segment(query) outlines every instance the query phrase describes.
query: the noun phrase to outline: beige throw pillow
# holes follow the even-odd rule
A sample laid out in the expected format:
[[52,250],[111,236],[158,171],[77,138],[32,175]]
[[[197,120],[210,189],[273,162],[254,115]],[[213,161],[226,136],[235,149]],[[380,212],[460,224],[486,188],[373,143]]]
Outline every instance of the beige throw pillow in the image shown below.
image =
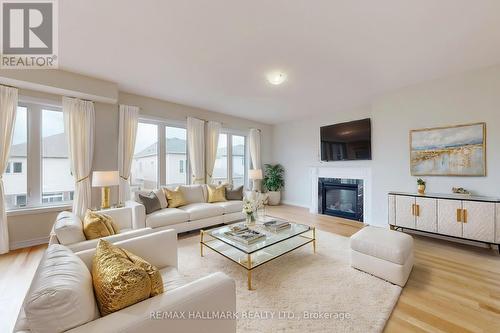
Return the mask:
[[226,186],[224,185],[217,186],[209,185],[207,186],[208,194],[208,203],[223,202],[227,201],[226,198]]
[[94,212],[90,210],[87,210],[83,223],[83,229],[86,239],[88,240],[100,238],[112,235],[119,233],[119,228],[111,216],[105,214]]
[[180,190],[178,186],[175,190],[171,190],[167,188],[163,188],[165,194],[167,198],[169,208],[175,208],[189,204],[188,203],[186,199],[185,199],[183,194]]

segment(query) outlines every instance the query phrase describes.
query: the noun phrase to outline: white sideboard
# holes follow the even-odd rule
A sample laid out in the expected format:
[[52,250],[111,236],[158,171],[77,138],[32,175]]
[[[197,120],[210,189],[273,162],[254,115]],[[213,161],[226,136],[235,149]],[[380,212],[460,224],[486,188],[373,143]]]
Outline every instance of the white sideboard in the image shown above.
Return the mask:
[[427,194],[421,195],[413,193],[391,192],[388,194],[389,216],[389,224],[392,229],[407,229],[485,243],[499,245],[500,252],[500,199],[488,197],[438,194]]

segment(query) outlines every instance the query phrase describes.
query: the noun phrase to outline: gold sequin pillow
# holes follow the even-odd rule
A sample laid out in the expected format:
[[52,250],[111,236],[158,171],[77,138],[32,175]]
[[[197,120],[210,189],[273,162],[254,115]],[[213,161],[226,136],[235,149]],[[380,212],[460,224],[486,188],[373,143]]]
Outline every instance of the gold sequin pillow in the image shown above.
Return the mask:
[[119,229],[111,216],[105,214],[99,213],[94,212],[90,210],[87,210],[83,223],[83,228],[84,234],[87,240],[95,239],[104,237],[112,235],[119,233]]
[[208,196],[208,203],[222,202],[227,201],[226,196],[226,186],[224,185],[217,186],[209,185],[207,186]]
[[180,190],[178,186],[175,190],[171,190],[167,188],[163,188],[163,190],[167,199],[169,208],[175,208],[189,204]]
[[158,270],[155,266],[149,264],[145,260],[106,241],[101,239],[97,246],[92,265],[92,277],[95,294],[100,313],[104,316],[157,295],[163,292],[163,284],[161,276]]

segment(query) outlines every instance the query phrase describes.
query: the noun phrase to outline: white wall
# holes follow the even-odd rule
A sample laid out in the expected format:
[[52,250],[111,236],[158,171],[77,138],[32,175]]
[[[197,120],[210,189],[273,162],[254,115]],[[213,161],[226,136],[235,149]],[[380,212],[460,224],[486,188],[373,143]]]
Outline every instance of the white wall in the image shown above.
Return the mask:
[[427,192],[450,193],[452,187],[460,186],[468,189],[479,195],[500,197],[500,66],[495,66],[403,89],[378,99],[372,106],[374,131],[373,142],[374,208],[374,216],[376,221],[384,223],[387,221],[387,208],[386,193],[392,190],[415,191],[415,177],[410,176],[409,153],[409,130],[413,129],[481,122],[486,122],[487,130],[487,177],[423,177],[427,182]]
[[[500,65],[478,70],[455,76],[404,88],[377,98],[372,104],[366,107],[344,112],[325,111],[326,115],[283,124],[276,125],[273,132],[274,160],[284,165],[286,172],[286,187],[284,195],[284,202],[308,207],[311,200],[308,167],[321,165],[344,166],[360,166],[371,167],[373,179],[372,205],[373,204],[372,224],[387,225],[387,192],[394,190],[401,191],[415,191],[415,177],[411,177],[409,169],[409,130],[413,129],[478,122],[487,122],[487,177],[424,177],[427,181],[427,192],[435,192],[450,193],[453,186],[464,187],[479,195],[500,196]],[[319,163],[319,126],[371,116],[373,129],[372,138],[373,161]]]
[[319,127],[325,125],[353,120],[363,118],[370,117],[370,107],[362,107],[349,112],[335,112],[331,111],[327,112],[321,117],[312,117],[274,126],[273,133],[274,161],[282,164],[285,168],[285,187],[283,201],[288,204],[309,207],[311,200],[311,184],[309,168],[315,166],[340,166],[344,167],[355,166],[370,166],[369,161],[320,162],[320,144]]

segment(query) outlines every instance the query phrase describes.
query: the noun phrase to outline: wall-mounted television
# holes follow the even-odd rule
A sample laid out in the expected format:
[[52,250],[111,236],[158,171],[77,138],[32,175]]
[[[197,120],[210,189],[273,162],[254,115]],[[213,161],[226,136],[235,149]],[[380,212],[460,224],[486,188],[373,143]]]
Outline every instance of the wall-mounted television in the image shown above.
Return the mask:
[[320,127],[321,147],[321,160],[326,161],[366,160],[371,160],[371,118],[364,119]]

